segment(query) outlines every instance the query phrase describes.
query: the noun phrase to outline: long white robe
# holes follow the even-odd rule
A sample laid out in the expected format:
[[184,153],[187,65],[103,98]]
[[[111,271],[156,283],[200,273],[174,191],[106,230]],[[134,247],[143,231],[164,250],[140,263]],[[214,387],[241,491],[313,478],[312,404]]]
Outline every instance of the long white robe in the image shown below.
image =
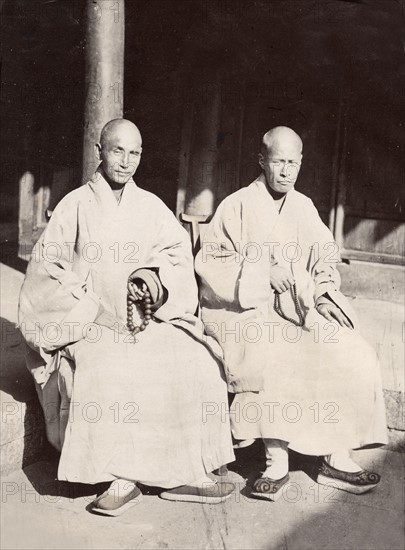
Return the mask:
[[[57,206],[44,233],[34,249],[20,296],[19,319],[21,329],[30,347],[29,365],[38,384],[48,423],[60,423],[60,414],[68,415],[67,428],[63,425],[59,444],[62,448],[58,474],[59,479],[92,483],[122,477],[161,487],[172,487],[190,482],[234,459],[228,422],[223,413],[227,403],[226,384],[218,357],[203,335],[203,326],[193,315],[197,305],[197,290],[188,235],[162,201],[152,194],[137,187],[132,179],[126,184],[119,204],[99,171],[91,181],[67,195]],[[94,323],[100,303],[121,323],[126,324],[127,277],[138,268],[155,269],[168,296],[145,331],[137,335],[135,344],[130,336]],[[74,372],[71,399],[61,403],[57,391],[64,382],[69,386],[69,375]],[[48,434],[56,431],[48,424]]]
[[[328,321],[315,310],[315,301],[325,294],[344,311],[355,327],[355,315],[346,298],[339,292],[340,278],[336,266],[340,257],[333,236],[321,220],[311,200],[295,190],[289,192],[279,213],[262,175],[250,185],[227,197],[221,204],[205,233],[201,249],[196,259],[196,270],[202,282],[201,298],[203,319],[207,330],[223,347],[229,391],[237,394],[231,408],[231,423],[233,434],[237,439],[272,438],[288,441],[292,449],[307,454],[322,455],[345,449],[357,448],[370,444],[383,444],[387,442],[385,414],[378,361],[373,350],[357,332]],[[270,272],[275,262],[290,269],[295,278],[300,308],[305,318],[305,326],[297,327],[277,314],[274,309],[274,293],[270,286]],[[286,315],[298,321],[290,291],[281,294],[281,304]]]

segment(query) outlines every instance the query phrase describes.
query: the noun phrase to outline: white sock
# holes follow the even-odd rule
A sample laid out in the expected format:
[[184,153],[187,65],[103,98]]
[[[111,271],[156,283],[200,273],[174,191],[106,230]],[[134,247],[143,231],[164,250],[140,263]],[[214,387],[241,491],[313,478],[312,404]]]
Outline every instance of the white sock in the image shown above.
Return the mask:
[[288,472],[288,446],[285,441],[274,439],[262,439],[265,447],[266,461],[266,469],[262,476],[263,477],[268,477],[274,480],[278,480],[284,477]]
[[188,484],[188,485],[196,487],[203,487],[207,485],[208,484],[212,484],[216,482],[214,481],[206,475],[201,478],[198,479],[193,482]]
[[334,453],[325,456],[325,459],[328,464],[334,468],[346,472],[354,473],[362,470],[362,467],[357,464],[351,458],[348,451],[342,451]]

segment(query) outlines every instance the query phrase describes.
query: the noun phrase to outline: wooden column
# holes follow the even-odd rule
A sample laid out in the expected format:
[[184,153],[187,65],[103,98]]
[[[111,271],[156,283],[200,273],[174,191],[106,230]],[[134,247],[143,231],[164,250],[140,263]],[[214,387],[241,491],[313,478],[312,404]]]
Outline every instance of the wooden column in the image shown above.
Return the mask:
[[[215,200],[218,183],[218,134],[220,125],[221,97],[220,82],[218,78],[200,78],[198,91],[194,103],[194,114],[192,122],[192,132],[193,136],[190,154],[184,203],[184,210],[187,214],[198,215],[209,215],[215,210]],[[179,200],[177,207],[181,208]]]
[[329,219],[329,227],[333,234],[341,252],[344,258],[344,226],[346,198],[346,162],[348,142],[349,108],[348,102],[342,97],[340,101],[335,149],[333,168],[333,176],[331,200],[331,207]]
[[98,141],[101,130],[105,123],[114,118],[121,118],[123,113],[124,56],[125,20],[125,0],[108,1],[104,0],[87,0],[86,23],[86,93],[84,127],[83,160],[83,184],[89,179],[98,164],[94,154],[94,144]]
[[33,233],[35,213],[34,208],[34,175],[27,170],[20,179],[19,184],[19,204],[18,229],[19,255],[22,257],[30,253],[33,245]]

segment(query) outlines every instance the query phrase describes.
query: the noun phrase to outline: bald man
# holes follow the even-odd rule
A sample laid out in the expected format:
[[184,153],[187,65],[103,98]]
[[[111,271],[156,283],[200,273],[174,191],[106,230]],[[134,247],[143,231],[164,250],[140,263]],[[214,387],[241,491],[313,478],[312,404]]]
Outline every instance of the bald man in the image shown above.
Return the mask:
[[276,501],[288,480],[288,448],[304,454],[322,456],[317,482],[355,493],[362,493],[375,487],[379,481],[379,475],[365,470],[349,456],[349,449],[358,449],[367,445],[381,445],[387,442],[385,415],[378,362],[374,350],[357,334],[355,315],[347,300],[339,291],[340,280],[337,268],[339,253],[332,235],[321,219],[311,200],[296,190],[295,186],[302,162],[302,140],[291,128],[277,126],[264,135],[259,156],[261,174],[253,183],[226,198],[220,205],[206,232],[196,263],[196,270],[202,281],[201,298],[203,318],[207,330],[223,347],[229,391],[236,395],[230,412],[233,436],[242,446],[261,438],[265,446],[266,470],[254,483],[252,496]]
[[60,480],[85,483],[112,482],[109,489],[93,502],[92,510],[107,515],[118,515],[141,500],[141,493],[137,483],[165,488],[160,496],[167,499],[213,503],[221,502],[235,490],[231,483],[216,483],[206,475],[234,459],[230,431],[224,413],[227,401],[226,385],[219,361],[221,350],[216,342],[203,337],[203,325],[193,316],[197,306],[197,292],[189,237],[166,206],[154,195],[139,188],[132,179],[142,155],[142,140],[138,128],[130,121],[119,119],[108,122],[94,151],[100,164],[91,181],[68,194],[56,208],[44,233],[35,247],[21,292],[19,311],[20,326],[29,346],[27,355],[28,365],[34,377],[44,409],[48,438],[61,453],[58,474]]

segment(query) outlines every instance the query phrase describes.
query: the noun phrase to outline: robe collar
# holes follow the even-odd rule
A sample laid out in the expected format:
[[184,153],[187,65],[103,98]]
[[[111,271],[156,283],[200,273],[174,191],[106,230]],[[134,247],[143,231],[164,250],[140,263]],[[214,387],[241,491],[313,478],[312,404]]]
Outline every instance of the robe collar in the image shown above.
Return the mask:
[[[256,203],[258,212],[266,212],[268,218],[269,214],[271,217],[279,215],[279,211],[278,204],[273,198],[269,191],[264,173],[261,173],[258,177],[249,187],[252,187],[260,198]],[[295,189],[293,187],[286,195],[284,201],[282,211],[286,208],[287,204],[293,202],[293,198],[296,193]]]
[[87,183],[95,196],[98,205],[104,217],[111,219],[124,218],[133,216],[133,208],[142,198],[143,193],[132,178],[125,184],[119,201],[118,202],[113,191],[103,175],[102,170],[100,165],[89,182]]
[[[264,201],[266,209],[270,209],[272,214],[278,214],[279,212],[276,202],[272,196],[269,192],[264,172],[262,172],[258,177],[252,184],[257,190],[261,196],[261,200]],[[285,207],[287,202],[293,202],[292,198],[297,193],[294,187],[286,194],[283,205],[283,210]]]
[[280,213],[276,203],[268,190],[266,179],[263,173],[247,188],[252,192],[252,212],[255,221],[254,225],[255,227],[254,232],[258,242],[263,240],[268,241],[274,240],[274,232],[279,224],[288,224],[295,223],[297,214],[294,210],[295,199],[297,195],[297,190],[291,189],[288,193]]

